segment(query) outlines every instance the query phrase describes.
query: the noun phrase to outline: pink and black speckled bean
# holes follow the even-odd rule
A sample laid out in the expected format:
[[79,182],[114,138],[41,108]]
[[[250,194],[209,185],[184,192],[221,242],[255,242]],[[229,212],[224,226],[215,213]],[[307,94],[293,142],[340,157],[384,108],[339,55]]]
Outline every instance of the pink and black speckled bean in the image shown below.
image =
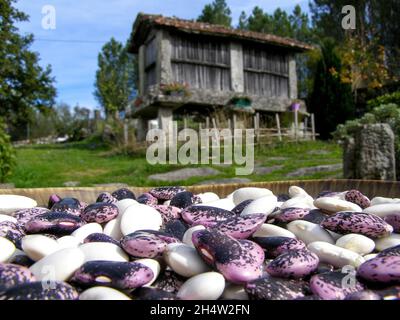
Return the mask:
[[364,209],[370,206],[371,204],[370,200],[358,190],[350,190],[346,192],[345,196],[345,200],[356,204],[359,206],[363,209]]
[[310,287],[313,293],[318,296],[325,300],[343,300],[348,295],[355,292],[361,291],[365,289],[364,285],[358,281],[355,277],[351,280],[355,282],[347,284],[346,281],[347,277],[352,276],[347,273],[343,273],[339,271],[334,271],[315,275],[311,277],[310,282]]
[[[218,231],[214,230],[199,230],[192,233],[192,240],[195,247],[202,258],[211,265],[216,267],[217,270],[222,273],[225,279],[234,283],[244,283],[259,278],[262,274],[262,261],[264,261],[263,250],[254,243],[240,241]],[[250,246],[254,249],[249,250]]]
[[149,193],[153,196],[159,200],[170,200],[179,193],[182,192],[187,191],[182,187],[174,186],[171,186],[167,187],[157,187],[150,190]]
[[266,215],[262,214],[251,214],[253,215],[241,216],[235,216],[224,221],[218,223],[212,228],[235,238],[238,239],[246,239],[252,235],[266,220]]
[[176,294],[187,279],[183,277],[171,270],[166,270],[162,273],[161,273],[154,283],[153,282],[152,287],[168,292]]
[[77,216],[68,213],[60,212],[54,212],[50,211],[50,212],[39,215],[35,217],[25,224],[25,228],[27,233],[47,233],[57,235],[68,235],[77,229],[85,224],[84,220]]
[[183,191],[185,192],[180,192],[175,195],[171,200],[170,205],[173,206],[183,209],[192,205],[201,203],[201,199],[192,193],[188,191]]
[[78,216],[81,214],[82,208],[81,203],[78,199],[72,198],[63,198],[63,199],[57,202],[52,206],[51,211],[56,212],[64,212],[72,214]]
[[400,256],[400,245],[396,245],[398,246],[390,247],[382,251],[378,254],[379,257],[392,256]]
[[185,222],[192,226],[198,225],[202,225],[206,227],[215,227],[219,222],[226,221],[227,219],[235,217],[236,215],[230,211],[219,208],[208,206],[198,205],[200,206],[192,206],[185,209],[181,212],[181,216]]
[[378,238],[382,237],[387,236],[393,231],[393,227],[391,226],[381,218],[377,216],[371,214],[354,212],[339,212],[325,219],[320,225],[325,228],[331,231],[341,234],[345,234],[354,233],[364,235],[368,237],[374,238]]
[[12,215],[14,217],[18,220],[18,224],[22,226],[24,226],[26,222],[27,222],[36,216],[42,214],[49,212],[51,211],[48,208],[36,207],[35,208],[23,209],[15,211]]
[[317,198],[326,197],[332,197],[337,195],[341,193],[339,192],[330,191],[326,190],[328,191],[323,191],[318,194],[316,198],[319,199]]
[[163,224],[165,224],[172,220],[179,219],[180,217],[181,209],[177,207],[169,205],[151,205],[151,207],[152,207],[158,211],[161,215],[163,222]]
[[184,223],[179,219],[174,219],[176,220],[171,220],[164,224],[163,229],[164,232],[181,241],[182,241],[184,235],[188,228],[186,224]]
[[147,205],[157,205],[158,203],[158,199],[153,196],[149,193],[144,193],[138,197],[137,200],[139,203]]
[[286,237],[255,237],[251,240],[253,240],[261,246],[265,251],[265,257],[273,259],[286,252],[290,250],[301,250],[306,249],[306,245],[303,241],[292,238]]
[[386,222],[392,226],[393,228],[393,232],[396,233],[400,233],[400,214],[396,214],[394,215],[389,215],[384,217],[385,222]]
[[15,246],[19,249],[21,249],[21,240],[25,235],[24,229],[19,225],[13,222],[9,221],[4,221],[0,223],[0,236],[6,238],[12,242],[13,242]]
[[0,263],[0,292],[3,292],[8,289],[14,286],[25,283],[30,282],[34,282],[35,278],[29,269],[23,266],[18,265],[9,263]]
[[312,209],[314,210],[310,210],[308,214],[304,216],[301,220],[308,221],[317,224],[319,224],[326,219],[329,215],[323,213],[321,210],[317,209]]
[[276,278],[268,276],[266,276],[250,282],[245,285],[245,290],[248,294],[250,300],[292,300],[304,297],[308,291],[308,287],[306,283],[302,281],[291,280],[287,279]]
[[116,205],[109,203],[99,202],[87,206],[83,211],[80,217],[88,223],[95,222],[101,224],[109,221],[112,220],[117,217],[119,213],[118,211],[118,207]]
[[346,295],[345,299],[343,300],[380,300],[382,299],[380,295],[377,293],[371,290],[365,290],[357,292],[356,292]]
[[109,203],[114,204],[119,201],[110,193],[108,192],[104,192],[99,194],[96,200],[96,202],[100,203],[104,202],[105,203]]
[[159,301],[166,300],[179,300],[176,296],[176,294],[156,288],[148,287],[142,287],[140,288],[139,288],[133,292],[133,296],[135,300],[161,300]]
[[280,212],[276,215],[273,217],[279,222],[291,222],[291,221],[303,219],[310,211],[310,209],[298,208],[287,208],[280,210]]
[[103,242],[112,243],[118,246],[120,246],[120,243],[116,240],[109,236],[103,233],[92,233],[85,238],[83,242],[85,243],[98,242]]
[[111,195],[119,201],[125,199],[131,199],[136,200],[136,197],[134,193],[128,189],[126,188],[121,188],[117,190],[115,190]]
[[306,249],[301,250],[292,250],[282,254],[276,258],[271,262],[267,265],[266,270],[271,276],[283,278],[291,278],[295,279],[302,278],[309,275],[317,270],[318,266],[319,260],[318,256],[314,253]]
[[2,294],[0,296],[0,300],[77,300],[79,296],[77,290],[67,283],[65,282],[53,281],[49,287],[43,286],[43,282],[35,282],[25,283],[11,287]]
[[91,287],[100,285],[124,290],[131,290],[142,286],[148,283],[154,276],[153,271],[148,267],[142,264],[134,262],[99,261],[90,261],[82,265],[75,273],[71,280],[71,281],[83,286]]
[[48,202],[48,209],[51,209],[54,205],[55,204],[60,201],[62,200],[62,198],[56,194],[51,194],[53,195],[50,195]]
[[148,230],[140,230],[123,237],[120,242],[122,247],[127,253],[133,257],[140,258],[153,258],[161,256],[166,248],[167,244],[171,243],[175,243],[179,242],[179,240],[163,232]]
[[9,263],[25,267],[29,268],[31,266],[36,262],[34,261],[27,256],[25,255],[16,255],[12,257],[8,262]]
[[231,210],[234,214],[239,215],[240,215],[245,208],[254,200],[252,199],[247,199],[249,200],[245,200],[240,203]]
[[391,283],[396,284],[400,283],[400,256],[392,255],[386,255],[382,256],[378,256],[369,260],[368,260],[361,265],[360,266],[357,271],[357,275],[361,278],[369,282],[376,283]]

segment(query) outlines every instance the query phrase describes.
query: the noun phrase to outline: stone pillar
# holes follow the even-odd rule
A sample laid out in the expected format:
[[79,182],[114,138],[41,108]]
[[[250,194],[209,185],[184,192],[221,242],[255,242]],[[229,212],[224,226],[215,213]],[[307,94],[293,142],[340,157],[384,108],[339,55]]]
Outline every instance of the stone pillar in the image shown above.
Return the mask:
[[145,45],[141,45],[139,49],[138,59],[138,63],[139,83],[139,88],[138,86],[139,95],[142,96],[145,94]]
[[139,142],[145,141],[146,140],[146,136],[148,129],[148,120],[142,117],[140,117],[136,119],[136,140]]
[[164,131],[167,136],[173,129],[173,111],[171,108],[165,107],[159,107],[158,110],[158,121],[159,129],[165,130]]
[[157,83],[169,83],[173,81],[171,58],[172,55],[170,37],[167,31],[163,30],[159,30],[156,35],[157,49],[158,47],[157,54],[158,58],[156,68],[157,79]]
[[393,180],[396,180],[396,171],[395,150],[394,143],[395,139],[393,131],[388,124],[372,124],[365,125],[355,133],[354,138],[350,138],[345,144],[344,153],[344,177],[350,179]]
[[297,99],[298,97],[297,78],[296,63],[295,56],[294,54],[290,54],[289,57],[289,98],[292,99]]
[[231,84],[232,90],[235,92],[244,92],[244,76],[243,55],[243,51],[241,43],[233,43],[233,41],[230,45],[230,50]]

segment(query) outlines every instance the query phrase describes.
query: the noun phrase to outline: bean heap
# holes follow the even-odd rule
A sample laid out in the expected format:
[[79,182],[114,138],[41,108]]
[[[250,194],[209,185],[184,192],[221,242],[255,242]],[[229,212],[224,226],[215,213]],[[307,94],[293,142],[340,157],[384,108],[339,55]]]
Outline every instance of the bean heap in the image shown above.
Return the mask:
[[358,190],[339,192],[322,191],[315,199],[300,187],[291,186],[287,194],[275,195],[266,188],[241,188],[222,199],[212,192],[194,194],[181,187],[156,187],[137,197],[127,188],[100,194],[94,204],[88,204],[74,198],[63,198],[54,194],[49,197],[48,208],[38,207],[35,201],[26,197],[0,195],[0,299],[21,300],[176,300],[218,300],[377,300],[400,299],[400,199],[377,197],[370,200]]

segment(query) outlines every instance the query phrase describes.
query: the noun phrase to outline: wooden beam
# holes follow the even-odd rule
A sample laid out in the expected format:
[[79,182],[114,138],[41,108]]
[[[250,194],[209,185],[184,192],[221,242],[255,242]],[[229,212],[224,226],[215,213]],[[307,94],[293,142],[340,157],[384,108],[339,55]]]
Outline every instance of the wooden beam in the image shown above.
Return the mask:
[[278,132],[278,135],[279,141],[282,141],[282,136],[280,122],[280,118],[278,113],[275,114],[276,119],[276,123]]
[[311,115],[311,119],[312,133],[312,140],[314,140],[315,142],[316,138],[315,125],[315,120],[313,112]]

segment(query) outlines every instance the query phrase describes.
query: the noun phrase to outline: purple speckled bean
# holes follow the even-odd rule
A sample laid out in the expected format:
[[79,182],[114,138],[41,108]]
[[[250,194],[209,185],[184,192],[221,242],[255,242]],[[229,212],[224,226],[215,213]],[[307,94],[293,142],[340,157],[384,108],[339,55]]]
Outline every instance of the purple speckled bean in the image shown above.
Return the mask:
[[165,224],[172,220],[179,219],[180,217],[181,209],[177,207],[169,205],[151,205],[151,207],[152,207],[158,211],[161,215],[163,222],[163,224]]
[[343,300],[348,295],[352,293],[364,290],[365,286],[356,279],[351,279],[355,282],[347,284],[345,277],[349,277],[349,273],[343,273],[338,271],[334,271],[315,275],[311,277],[310,282],[310,287],[312,292],[316,295],[320,297],[325,300]]
[[163,231],[181,241],[182,241],[184,235],[188,228],[186,224],[179,219],[174,219],[176,220],[171,220],[165,223],[163,227]]
[[186,280],[187,279],[183,277],[171,270],[166,269],[163,273],[162,272],[156,280],[152,285],[152,287],[168,292],[173,293],[177,293],[182,285]]
[[119,201],[113,196],[113,195],[108,192],[104,192],[99,194],[96,200],[96,202],[100,203],[104,202],[105,203],[109,203],[114,204]]
[[149,193],[153,196],[159,200],[170,200],[178,193],[186,191],[183,187],[171,186],[169,187],[157,187],[150,190]]
[[178,299],[175,294],[161,289],[149,287],[141,287],[134,291],[133,293],[135,300],[178,300]]
[[319,260],[318,256],[314,253],[306,249],[301,250],[292,250],[282,254],[269,263],[265,270],[272,276],[283,278],[302,278],[314,272],[318,267]]
[[253,240],[261,246],[265,250],[265,254],[267,258],[271,258],[273,259],[286,252],[290,250],[301,250],[306,249],[306,245],[303,241],[292,238],[286,237],[255,237],[251,240]]
[[0,292],[1,292],[14,286],[28,282],[35,282],[35,277],[27,267],[9,263],[0,263]]
[[398,246],[390,247],[382,251],[378,254],[379,257],[390,256],[400,256],[400,245],[396,245]]
[[78,294],[77,290],[70,285],[64,282],[52,281],[51,285],[50,287],[44,286],[42,281],[38,282],[29,282],[14,286],[10,288],[0,295],[0,300],[78,300]]
[[262,270],[260,262],[264,260],[262,248],[257,248],[254,242],[254,250],[249,250],[250,243],[244,243],[237,240],[216,230],[200,230],[194,232],[192,235],[192,240],[195,247],[204,260],[211,265],[215,266],[217,270],[221,272],[226,279],[234,283],[244,283],[259,278],[262,274]]
[[121,188],[117,190],[115,190],[111,195],[119,201],[125,199],[131,199],[136,200],[135,194],[133,192],[126,188]]
[[18,224],[23,225],[34,217],[41,214],[46,213],[51,211],[48,208],[36,207],[35,208],[23,209],[18,210],[13,213],[12,216],[16,218],[18,220]]
[[345,234],[354,233],[364,235],[368,237],[375,238],[385,237],[386,236],[393,232],[393,227],[388,224],[381,218],[377,216],[371,214],[354,212],[339,212],[335,214],[326,218],[321,224],[321,226],[331,231],[341,234]]
[[252,235],[266,220],[266,215],[262,214],[253,214],[245,216],[235,216],[224,221],[218,223],[212,228],[235,238],[238,239],[246,239]]
[[50,211],[50,212],[39,215],[35,217],[29,221],[25,224],[25,228],[27,233],[46,233],[58,235],[66,235],[70,234],[74,231],[80,227],[85,224],[84,220],[77,216],[68,213],[60,212],[54,212]]
[[188,191],[183,191],[185,192],[180,192],[175,195],[171,200],[170,205],[173,206],[183,209],[194,204],[202,203],[199,197]]
[[131,290],[142,286],[148,283],[154,276],[153,271],[148,267],[142,264],[134,262],[97,261],[90,261],[82,265],[75,273],[71,280],[71,281],[79,284],[83,286],[94,286],[99,285],[125,290]]
[[147,205],[157,205],[158,203],[158,199],[153,196],[149,193],[144,193],[138,197],[137,200],[139,203]]
[[347,295],[346,296],[344,300],[381,300],[381,296],[377,293],[371,290],[364,290],[362,291],[351,293]]
[[116,240],[109,236],[103,233],[92,233],[85,238],[83,242],[85,243],[96,242],[103,242],[112,243],[118,246],[120,246],[120,243]]
[[385,223],[386,222],[392,226],[393,228],[393,232],[398,233],[400,233],[400,212],[399,214],[389,215],[388,214],[385,218],[384,216]]
[[130,255],[137,258],[153,258],[161,256],[166,248],[167,244],[171,243],[175,243],[179,242],[179,240],[165,233],[156,231],[146,230],[140,230],[123,237],[120,242],[123,249]]
[[56,194],[51,194],[53,195],[50,195],[48,202],[48,209],[51,209],[54,205],[55,204],[60,201],[62,200],[62,198]]
[[229,218],[235,217],[236,215],[230,211],[223,209],[215,207],[199,205],[197,206],[192,206],[185,209],[181,212],[181,216],[185,222],[192,226],[198,225],[202,225],[206,227],[213,227],[217,225],[220,221],[225,221]]
[[250,300],[291,300],[304,297],[307,290],[307,284],[301,281],[277,278],[266,276],[247,283],[245,289],[249,296]]
[[252,199],[248,199],[243,201],[234,207],[231,211],[232,212],[237,215],[240,215],[244,209],[246,207],[254,200]]
[[308,214],[303,217],[302,220],[308,221],[313,223],[315,224],[319,224],[329,216],[325,214],[320,210],[318,209],[312,209],[314,210],[310,210]]
[[298,208],[287,208],[280,210],[280,212],[276,215],[273,217],[279,222],[290,222],[296,220],[303,219],[310,211],[310,209]]
[[57,202],[52,206],[51,211],[56,212],[64,212],[72,214],[78,216],[81,214],[82,209],[81,204],[79,200],[74,198],[63,198],[63,199]]
[[350,190],[346,192],[345,196],[345,200],[356,204],[362,208],[363,209],[364,209],[370,206],[371,203],[369,199],[359,191],[357,190]]
[[25,235],[24,229],[19,225],[13,222],[9,221],[4,221],[0,223],[0,236],[3,237],[7,238],[9,240],[14,243],[14,244],[17,248],[21,249],[21,240]]
[[368,260],[361,265],[360,266],[357,271],[357,275],[361,278],[367,281],[377,283],[400,283],[400,256],[392,255],[387,255],[383,256],[378,256],[369,260]]
[[85,220],[88,223],[95,222],[101,224],[109,221],[112,220],[118,216],[118,208],[116,205],[109,203],[99,202],[87,206],[83,211],[81,215],[81,218]]

